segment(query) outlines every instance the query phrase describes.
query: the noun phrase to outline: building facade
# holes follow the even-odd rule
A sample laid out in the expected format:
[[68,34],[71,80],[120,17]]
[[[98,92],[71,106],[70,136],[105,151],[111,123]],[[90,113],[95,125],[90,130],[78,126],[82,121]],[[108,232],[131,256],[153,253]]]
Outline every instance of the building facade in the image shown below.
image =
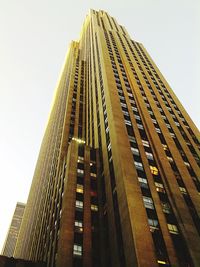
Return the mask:
[[160,266],[175,267],[200,267],[200,229],[200,133],[166,81],[142,44],[131,39],[125,28],[117,23],[115,19],[103,11],[91,10],[84,23],[79,41],[71,43],[57,88],[51,112],[38,159],[18,241],[14,256],[26,259],[46,261],[48,267],[80,266],[89,267],[137,267],[156,267]]
[[17,203],[12,219],[7,235],[1,254],[8,257],[13,257],[16,244],[20,228],[22,222],[23,214],[24,214],[25,204],[20,202],[17,202]]

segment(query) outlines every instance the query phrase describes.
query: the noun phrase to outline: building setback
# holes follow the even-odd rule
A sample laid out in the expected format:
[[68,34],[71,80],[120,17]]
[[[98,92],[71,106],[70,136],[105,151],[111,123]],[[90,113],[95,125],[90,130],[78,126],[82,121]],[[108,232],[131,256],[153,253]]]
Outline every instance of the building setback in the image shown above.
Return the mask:
[[156,267],[160,266],[175,267],[200,267],[200,261],[200,180],[200,133],[141,43],[132,40],[124,27],[118,24],[115,19],[103,11],[91,10],[85,20],[79,41],[71,43],[57,88],[50,116],[41,147],[17,244],[15,256],[34,261],[45,261],[48,267],[73,267],[77,266],[92,267]]
[[25,207],[25,204],[20,202],[17,202],[16,206],[12,219],[7,235],[2,251],[2,255],[9,257],[13,257],[16,244],[23,216]]

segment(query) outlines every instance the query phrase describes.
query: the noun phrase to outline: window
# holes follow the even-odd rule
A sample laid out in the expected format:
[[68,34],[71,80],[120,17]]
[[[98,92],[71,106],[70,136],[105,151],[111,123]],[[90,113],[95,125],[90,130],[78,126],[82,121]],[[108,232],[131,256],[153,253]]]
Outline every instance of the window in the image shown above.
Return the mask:
[[142,129],[143,131],[144,128],[142,124],[137,124],[138,129]]
[[83,163],[84,159],[84,157],[78,156],[78,161],[76,162],[80,163]]
[[147,179],[140,177],[138,177],[138,180],[139,182],[147,184]]
[[132,110],[136,112],[139,110],[137,108],[132,106]]
[[162,208],[164,213],[170,214],[171,212],[170,204],[166,202],[161,202]]
[[171,137],[174,138],[175,138],[175,134],[170,132]]
[[129,136],[129,141],[135,143],[136,143],[136,141],[135,137],[129,135],[128,138]]
[[147,179],[139,177],[138,176],[138,180],[139,182],[141,187],[146,188],[148,188]]
[[169,232],[173,234],[178,234],[178,229],[176,225],[172,224],[167,224]]
[[81,184],[77,184],[76,191],[78,193],[83,193],[84,189],[83,191],[83,185]]
[[154,175],[158,175],[158,171],[157,167],[153,166],[150,166],[151,173]]
[[158,226],[158,220],[154,219],[148,219],[148,223],[150,226],[150,228],[157,229],[158,229],[159,224]]
[[137,148],[131,147],[131,150],[134,155],[139,155],[139,150]]
[[91,210],[94,211],[98,211],[98,206],[93,204],[91,206]]
[[76,200],[76,205],[75,203],[76,207],[76,208],[81,209],[83,209],[83,202],[78,200]]
[[126,125],[127,125],[131,126],[132,124],[131,125],[131,121],[127,120],[124,120]]
[[109,143],[107,147],[108,151],[112,150],[111,149],[111,143]]
[[134,162],[136,169],[141,170],[143,170],[143,166],[141,162],[134,161]]
[[83,225],[82,221],[75,221],[75,226],[80,227],[84,226]]
[[148,159],[153,160],[154,158],[153,159],[153,154],[149,152],[145,152],[146,155]]
[[160,128],[155,127],[155,129],[157,133],[161,133],[161,132]]
[[157,192],[161,192],[164,193],[165,191],[164,187],[162,183],[159,183],[155,182],[156,190]]
[[144,196],[143,195],[143,200],[145,208],[154,209],[153,202],[152,198]]
[[83,232],[83,225],[82,221],[75,221],[74,227],[75,225],[75,231],[81,233]]
[[173,162],[174,161],[172,157],[167,156],[167,158],[169,162]]
[[189,162],[185,162],[184,160],[184,164],[188,167],[190,167],[190,166]]
[[156,188],[157,187],[164,188],[163,184],[156,182],[155,183]]
[[168,146],[166,144],[162,144],[164,150],[168,150]]
[[82,246],[77,244],[74,244],[73,251],[73,255],[76,256],[82,256]]
[[169,123],[166,123],[167,128],[170,129],[171,129],[171,127]]
[[136,120],[141,120],[141,119],[139,115],[134,115]]
[[84,174],[84,170],[78,169],[77,170],[78,175],[83,176]]
[[179,187],[180,190],[182,194],[187,194],[186,188],[184,187]]
[[180,124],[179,123],[175,121],[176,126],[178,126],[179,128]]
[[149,142],[145,140],[142,140],[143,146],[148,147],[149,147]]

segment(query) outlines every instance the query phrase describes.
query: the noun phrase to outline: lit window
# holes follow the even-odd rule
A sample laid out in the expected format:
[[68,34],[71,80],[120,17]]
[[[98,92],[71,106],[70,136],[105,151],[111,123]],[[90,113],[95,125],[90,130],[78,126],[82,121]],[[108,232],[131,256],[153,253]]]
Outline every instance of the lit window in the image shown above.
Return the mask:
[[146,155],[148,159],[153,160],[153,154],[149,152],[145,152]]
[[75,221],[75,226],[80,227],[84,226],[83,225],[82,221]]
[[85,174],[84,173],[84,170],[78,169],[77,168],[77,173],[81,175]]
[[107,127],[105,131],[106,131],[107,134],[109,131],[109,127]]
[[122,107],[126,107],[128,106],[124,103],[121,103],[120,101],[120,103]]
[[138,180],[139,182],[141,187],[146,188],[148,188],[147,179],[139,177],[138,176]]
[[136,169],[141,170],[143,170],[143,166],[141,162],[138,162],[134,161],[134,162]]
[[73,137],[72,140],[73,140],[79,143],[85,144],[85,141],[81,139]]
[[97,176],[96,173],[90,173],[90,176],[95,177]]
[[83,225],[82,221],[75,221],[75,225],[74,223],[75,227],[75,231],[77,232],[81,232],[79,233],[83,232]]
[[79,184],[77,184],[76,192],[79,193],[83,193],[84,189],[83,191],[83,185]]
[[144,196],[143,195],[143,200],[145,208],[154,209],[153,202],[152,198]]
[[163,184],[155,182],[155,186],[157,187],[164,188]]
[[148,223],[150,226],[150,228],[158,229],[158,220],[154,219],[148,219]]
[[165,121],[166,117],[165,115],[161,115],[161,116]]
[[187,194],[186,188],[182,187],[179,187],[180,190],[182,194]]
[[80,245],[74,244],[73,251],[73,255],[78,256],[82,256],[82,246]]
[[91,206],[91,210],[94,211],[98,211],[98,206],[93,204]]
[[131,125],[131,121],[127,120],[124,120],[126,125],[127,125],[131,126],[132,124]]
[[144,128],[142,124],[137,124],[138,129],[142,129],[143,131]]
[[83,163],[84,159],[84,157],[78,156],[78,163]]
[[175,134],[170,132],[171,137],[174,138],[175,138]]
[[154,166],[150,166],[151,173],[154,175],[158,175],[158,169]]
[[167,108],[170,112],[172,109],[171,108],[167,106]]
[[128,96],[133,97],[133,94],[132,93],[128,93]]
[[172,224],[167,224],[168,228],[170,233],[177,234],[178,234],[178,229],[176,225]]
[[134,115],[136,120],[141,120],[141,119],[139,115]]
[[107,147],[109,152],[111,149],[111,143],[109,143]]
[[81,209],[83,209],[83,202],[78,200],[76,200],[76,205],[75,203],[76,207],[76,208]]
[[132,106],[132,110],[137,112],[139,110],[137,108]]
[[155,182],[156,190],[157,192],[161,192],[164,193],[165,191],[163,184]]
[[173,162],[173,158],[168,156],[167,157],[167,158],[169,162]]
[[147,179],[139,177],[138,176],[138,180],[139,182],[147,184]]
[[129,116],[129,113],[126,111],[122,110],[124,115]]
[[168,150],[168,148],[166,144],[162,144],[164,150]]
[[169,214],[171,213],[171,209],[169,203],[165,202],[163,202],[161,203],[163,211],[163,212]]
[[166,265],[168,263],[162,260],[157,260],[158,264]]
[[188,167],[190,167],[190,166],[189,162],[185,162],[184,160],[184,164]]
[[143,146],[149,147],[149,142],[145,140],[142,140]]
[[136,148],[131,147],[131,150],[134,155],[139,155],[139,150]]
[[155,129],[157,133],[161,133],[161,132],[160,128],[155,127]]
[[129,141],[135,143],[136,143],[136,141],[135,137],[129,135],[128,138],[129,136]]

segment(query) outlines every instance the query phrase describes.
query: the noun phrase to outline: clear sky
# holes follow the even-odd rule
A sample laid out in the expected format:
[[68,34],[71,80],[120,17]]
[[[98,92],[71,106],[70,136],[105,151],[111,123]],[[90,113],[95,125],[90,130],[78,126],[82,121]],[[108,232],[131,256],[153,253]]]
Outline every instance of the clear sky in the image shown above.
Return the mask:
[[200,0],[194,0],[108,0],[95,1],[83,0],[0,0],[0,123],[0,251],[7,232],[15,206],[17,201],[25,202],[27,197],[34,170],[50,107],[54,90],[65,55],[70,41],[78,39],[82,24],[89,8],[97,9],[103,9],[116,18],[119,23],[124,25],[133,39],[142,42],[196,124],[200,129],[200,110],[199,106],[200,96],[200,49]]

